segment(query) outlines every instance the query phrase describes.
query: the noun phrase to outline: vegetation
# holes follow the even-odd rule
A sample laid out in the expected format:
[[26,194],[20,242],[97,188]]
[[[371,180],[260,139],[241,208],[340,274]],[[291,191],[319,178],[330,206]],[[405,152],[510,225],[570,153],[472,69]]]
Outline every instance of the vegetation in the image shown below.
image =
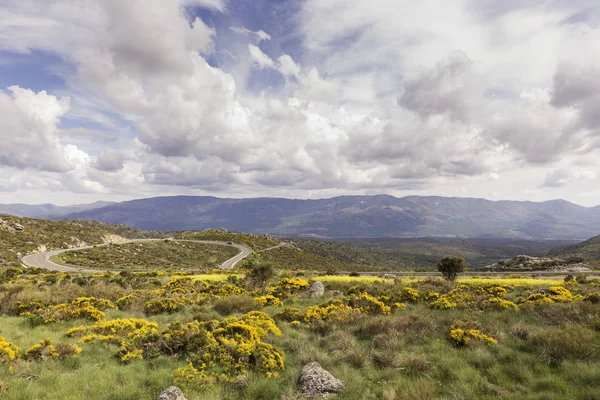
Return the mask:
[[[77,398],[109,399],[154,398],[167,386],[177,383],[190,399],[298,399],[296,383],[302,365],[316,360],[344,383],[348,390],[335,398],[345,399],[502,398],[594,398],[600,388],[600,352],[595,344],[600,340],[600,280],[590,279],[582,283],[557,280],[468,278],[450,282],[439,279],[383,279],[376,277],[321,277],[306,271],[302,277],[280,270],[258,286],[241,274],[193,275],[158,272],[134,273],[70,274],[4,266],[0,271],[0,382],[3,399],[43,398],[48,399]],[[308,287],[315,278],[324,281],[327,290],[337,290],[335,297],[309,298]],[[120,383],[106,390],[108,381]]]
[[500,260],[514,257],[523,254],[534,256],[544,256],[556,246],[566,243],[562,241],[540,241],[517,239],[489,238],[473,238],[467,239],[441,238],[364,238],[362,239],[345,239],[341,241],[304,239],[293,239],[294,243],[303,251],[315,254],[328,259],[333,259],[346,263],[363,265],[363,270],[370,270],[374,268],[382,270],[402,270],[422,268],[434,270],[441,257],[449,254],[463,256],[472,267],[482,267],[496,262]]
[[281,269],[285,269],[296,270],[303,269],[327,271],[336,272],[345,271],[385,270],[385,268],[380,269],[376,267],[347,262],[332,258],[325,257],[320,255],[291,246],[283,246],[274,249],[263,251],[258,251],[242,265],[265,264],[263,263],[271,264]]
[[438,269],[447,280],[454,281],[459,273],[464,272],[467,268],[467,264],[463,257],[457,256],[444,256],[437,265]]
[[74,265],[93,269],[118,269],[151,270],[157,269],[164,270],[196,270],[215,267],[239,253],[238,249],[230,246],[182,241],[174,241],[143,242],[120,244],[113,244],[106,246],[100,246],[89,249],[65,252],[55,256],[56,261],[62,264]]
[[594,267],[600,267],[600,236],[596,236],[580,243],[574,245],[560,246],[553,249],[549,252],[549,255],[555,257],[560,257],[566,259],[583,259],[583,261]]
[[279,245],[280,241],[275,237],[268,235],[257,235],[253,234],[229,232],[225,230],[211,229],[200,231],[179,232],[175,237],[179,239],[217,241],[239,243],[244,244],[254,250],[260,250]]

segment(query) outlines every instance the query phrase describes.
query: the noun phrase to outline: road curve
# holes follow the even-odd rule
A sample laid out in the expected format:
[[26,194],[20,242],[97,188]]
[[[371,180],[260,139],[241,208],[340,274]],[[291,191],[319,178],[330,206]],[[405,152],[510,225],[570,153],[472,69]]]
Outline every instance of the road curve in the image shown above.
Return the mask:
[[[84,267],[68,266],[59,264],[50,260],[51,257],[69,251],[83,250],[101,246],[107,246],[112,243],[106,243],[93,246],[84,246],[76,248],[49,251],[32,254],[22,257],[21,262],[27,266],[32,267],[38,267],[54,271],[67,272],[103,272],[108,270],[98,270],[88,269]],[[244,245],[219,241],[193,240],[176,240],[180,242],[190,242],[231,246],[240,250],[240,253],[222,263],[220,267],[225,270],[231,270],[239,262],[248,256],[252,253],[252,249]],[[156,241],[163,241],[166,239],[134,239],[118,242],[114,242],[114,244],[121,244]]]

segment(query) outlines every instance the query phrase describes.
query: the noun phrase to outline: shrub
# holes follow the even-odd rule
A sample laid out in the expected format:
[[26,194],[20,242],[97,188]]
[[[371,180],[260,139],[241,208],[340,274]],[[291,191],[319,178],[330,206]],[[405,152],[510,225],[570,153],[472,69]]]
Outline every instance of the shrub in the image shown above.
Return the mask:
[[52,345],[52,340],[48,338],[43,340],[38,344],[32,346],[26,350],[23,356],[24,360],[39,361],[44,361],[50,359],[63,359],[69,357],[76,356],[83,350],[78,346],[65,343],[58,343],[56,346]]
[[439,270],[447,280],[454,281],[459,273],[464,272],[467,268],[467,264],[463,257],[457,256],[444,256],[440,261],[437,266]]
[[0,337],[0,364],[16,360],[18,356],[21,349],[12,343],[7,341],[5,337]]
[[255,310],[259,308],[259,302],[250,296],[245,294],[240,295],[233,295],[224,297],[214,302],[213,307],[219,314],[224,315],[229,315],[237,312],[242,313],[246,313],[250,311]]

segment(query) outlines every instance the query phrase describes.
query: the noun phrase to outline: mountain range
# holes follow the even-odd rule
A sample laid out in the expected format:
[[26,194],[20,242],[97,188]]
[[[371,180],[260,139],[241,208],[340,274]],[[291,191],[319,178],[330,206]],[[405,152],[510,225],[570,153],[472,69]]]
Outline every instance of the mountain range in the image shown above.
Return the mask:
[[538,202],[522,201],[493,201],[475,198],[457,198],[433,196],[411,196],[399,198],[387,195],[343,196],[326,199],[308,200],[277,198],[250,198],[240,199],[199,196],[171,196],[150,198],[113,203],[98,203],[65,207],[51,206],[0,205],[0,212],[21,216],[56,219],[89,219],[128,225],[134,228],[165,231],[184,230],[197,230],[222,227],[234,231],[253,233],[267,233],[284,236],[329,237],[418,237],[431,236],[454,237],[489,237],[576,240],[585,239],[600,233],[600,207],[584,207],[562,200]]

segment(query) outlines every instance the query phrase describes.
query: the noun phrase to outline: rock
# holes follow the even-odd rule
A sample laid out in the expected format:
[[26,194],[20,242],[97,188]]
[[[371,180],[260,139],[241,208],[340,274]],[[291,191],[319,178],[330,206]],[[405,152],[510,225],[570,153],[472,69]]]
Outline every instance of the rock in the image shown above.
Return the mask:
[[324,295],[325,288],[323,283],[319,281],[316,281],[310,286],[309,291],[310,297],[320,297]]
[[14,223],[12,226],[15,230],[19,231],[23,231],[25,229],[22,225],[18,223]]
[[184,395],[182,391],[177,387],[175,386],[171,386],[164,390],[159,396],[157,400],[187,400]]
[[320,366],[319,362],[311,362],[303,367],[301,376],[298,381],[298,384],[302,392],[310,397],[322,396],[328,393],[337,393],[342,392],[346,389],[342,382]]
[[520,255],[510,259],[502,260],[497,263],[483,267],[487,270],[498,271],[543,271],[566,272],[586,272],[590,271],[589,265],[584,263],[579,259],[566,260],[559,258],[535,257],[524,255]]

